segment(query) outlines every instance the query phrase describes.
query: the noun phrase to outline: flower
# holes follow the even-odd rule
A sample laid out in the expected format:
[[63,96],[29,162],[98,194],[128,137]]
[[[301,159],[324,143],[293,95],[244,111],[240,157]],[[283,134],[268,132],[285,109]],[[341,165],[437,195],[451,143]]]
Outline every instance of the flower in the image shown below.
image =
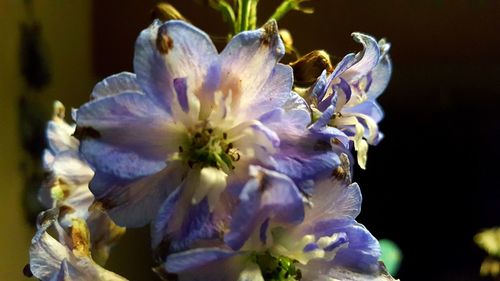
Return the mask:
[[[30,250],[30,272],[37,278],[43,281],[63,280],[84,281],[88,280],[105,281],[121,281],[126,279],[112,272],[106,270],[94,262],[91,255],[89,230],[84,220],[77,218],[72,218],[72,225],[69,229],[69,234],[62,228],[58,221],[59,209],[55,208],[41,213],[38,218],[37,229],[37,233],[32,240]],[[59,237],[59,241],[47,233],[48,229],[53,226]]]
[[75,125],[70,125],[64,121],[65,109],[63,104],[55,101],[53,119],[47,123],[47,138],[48,148],[44,150],[43,163],[46,171],[50,173],[49,179],[41,188],[39,194],[40,201],[48,209],[59,209],[58,219],[64,229],[71,228],[75,219],[85,221],[90,230],[91,246],[94,257],[99,263],[104,264],[108,257],[111,246],[124,234],[125,229],[114,224],[106,213],[97,206],[93,206],[94,196],[90,191],[88,185],[94,173],[78,152],[79,141],[71,135],[75,132]]
[[44,184],[40,190],[40,199],[43,205],[47,208],[51,208],[63,206],[71,209],[73,215],[85,219],[88,215],[88,210],[93,202],[94,198],[88,188],[88,184],[92,178],[94,173],[79,155],[78,151],[79,141],[71,135],[75,132],[75,126],[67,124],[64,120],[65,110],[64,105],[59,102],[55,102],[52,120],[48,122],[46,133],[48,147],[44,150],[43,159],[43,164],[46,171],[51,175],[47,183]]
[[[219,281],[232,280],[368,280],[393,280],[378,263],[381,254],[378,242],[365,227],[355,221],[361,207],[361,193],[357,184],[349,184],[348,181],[329,178],[318,180],[308,206],[304,210],[301,205],[301,194],[296,186],[291,183],[291,179],[281,174],[261,168],[252,167],[254,180],[248,182],[240,196],[241,204],[237,207],[230,233],[225,237],[227,245],[215,245],[195,248],[168,256],[164,265],[166,272],[178,275],[179,280],[215,280]],[[258,210],[248,217],[248,209],[250,205]],[[303,215],[303,220],[296,220],[293,216],[297,213]]]
[[[304,100],[292,91],[293,79],[291,67],[277,63],[285,52],[275,21],[270,21],[258,30],[246,31],[236,35],[219,55],[206,34],[186,22],[170,21],[162,24],[156,20],[150,27],[140,33],[136,43],[134,62],[135,74],[125,73],[114,75],[97,84],[92,93],[92,100],[76,111],[77,135],[81,141],[80,150],[96,173],[90,185],[91,191],[117,224],[127,226],[142,226],[154,220],[159,210],[163,210],[155,222],[157,234],[167,229],[188,229],[191,234],[196,233],[188,226],[191,217],[195,222],[212,221],[212,214],[227,214],[223,198],[237,196],[250,177],[249,166],[256,165],[287,175],[301,187],[322,174],[329,174],[339,163],[338,154],[331,148],[330,139],[339,133],[320,127],[308,128],[311,121],[309,110]],[[163,238],[153,238],[158,242]]]
[[333,72],[328,75],[326,69],[321,75],[315,85],[311,88],[309,100],[313,109],[321,122],[339,129],[346,134],[357,152],[357,161],[360,167],[365,169],[367,157],[368,144],[375,145],[381,140],[383,136],[377,125],[383,117],[383,111],[375,99],[383,93],[387,86],[392,72],[392,67],[388,52],[390,45],[383,39],[378,42],[370,36],[360,33],[353,33],[353,38],[364,46],[364,50],[357,54],[348,54],[338,63]]

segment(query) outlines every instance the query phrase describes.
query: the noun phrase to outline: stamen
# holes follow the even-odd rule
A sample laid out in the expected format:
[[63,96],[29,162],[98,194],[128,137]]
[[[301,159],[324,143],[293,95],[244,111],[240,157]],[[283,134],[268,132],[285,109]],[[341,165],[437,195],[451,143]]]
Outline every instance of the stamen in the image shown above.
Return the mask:
[[236,162],[240,160],[241,157],[239,151],[236,149],[232,148],[230,149],[229,149],[228,153],[232,160]]
[[211,126],[206,122],[204,123],[200,123],[188,132],[188,137],[190,140],[187,144],[179,148],[179,152],[183,155],[179,155],[179,159],[184,161],[192,168],[193,166],[198,168],[213,167],[221,170],[227,173],[233,169],[234,169],[232,162],[237,161],[241,158],[240,152],[233,147],[233,143],[228,141],[228,132],[222,132],[218,129]]

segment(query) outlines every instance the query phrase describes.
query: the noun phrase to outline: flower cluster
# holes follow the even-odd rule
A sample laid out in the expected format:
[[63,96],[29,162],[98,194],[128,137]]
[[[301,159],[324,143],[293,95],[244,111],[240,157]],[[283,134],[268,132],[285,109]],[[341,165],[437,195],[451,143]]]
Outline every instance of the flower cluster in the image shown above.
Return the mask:
[[[387,43],[359,33],[352,36],[365,47],[360,53],[348,55],[333,68],[324,71],[313,84],[297,93],[292,66],[279,63],[286,51],[276,23],[273,19],[258,29],[237,33],[219,54],[207,34],[184,21],[172,20],[167,22],[155,21],[139,35],[135,45],[134,73],[123,72],[104,79],[92,91],[91,100],[73,112],[76,128],[63,122],[64,108],[57,103],[54,118],[48,125],[49,148],[44,157],[47,169],[52,175],[50,182],[42,190],[41,197],[49,210],[40,214],[38,229],[30,250],[30,272],[41,280],[124,280],[102,268],[110,247],[124,231],[123,227],[151,226],[151,243],[158,262],[155,272],[165,280],[245,281],[312,280],[393,280],[380,263],[380,245],[367,229],[355,220],[360,211],[361,201],[360,187],[351,180],[352,163],[351,146],[357,151],[358,164],[364,169],[368,144],[376,144],[382,137],[377,126],[383,114],[375,100],[387,85],[391,70]],[[58,240],[46,233],[49,226],[56,229]]]
[[[32,275],[42,280],[127,280],[113,273],[108,271],[101,267],[108,259],[110,248],[125,232],[124,228],[116,225],[109,217],[101,207],[93,206],[94,196],[90,191],[88,185],[94,173],[78,151],[79,141],[72,135],[76,126],[67,124],[64,120],[65,108],[57,101],[54,105],[54,115],[47,127],[47,135],[48,147],[44,152],[43,158],[44,168],[50,175],[47,181],[40,189],[39,196],[41,203],[48,209],[39,214],[37,222],[37,232],[31,243],[30,252],[30,267],[27,274]],[[54,228],[57,239],[48,233],[49,228]]]

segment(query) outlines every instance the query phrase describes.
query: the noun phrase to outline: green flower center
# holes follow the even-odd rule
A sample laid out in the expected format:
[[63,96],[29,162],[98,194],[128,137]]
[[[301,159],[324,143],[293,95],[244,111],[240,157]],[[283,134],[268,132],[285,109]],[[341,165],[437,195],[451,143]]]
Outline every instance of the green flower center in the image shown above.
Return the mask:
[[261,271],[263,278],[267,281],[296,281],[301,280],[302,277],[300,269],[296,268],[295,265],[296,261],[286,257],[282,256],[276,257],[267,251],[263,253],[255,253],[252,258],[254,262],[258,265]]
[[215,167],[227,172],[234,169],[233,162],[240,160],[240,154],[238,150],[234,148],[232,142],[228,141],[227,133],[205,126],[201,127],[203,128],[192,131],[188,135],[188,140],[186,144],[179,147],[179,152],[180,158],[184,161],[191,167],[195,166],[204,167]]

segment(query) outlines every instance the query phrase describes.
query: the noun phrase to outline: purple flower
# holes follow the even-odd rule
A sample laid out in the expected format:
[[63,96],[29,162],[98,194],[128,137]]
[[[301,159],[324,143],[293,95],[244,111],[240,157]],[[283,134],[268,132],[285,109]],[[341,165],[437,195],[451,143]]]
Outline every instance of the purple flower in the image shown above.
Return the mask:
[[[347,136],[357,152],[357,158],[359,166],[364,169],[366,165],[368,144],[375,145],[382,139],[383,135],[378,129],[378,124],[383,117],[383,112],[376,100],[386,88],[390,79],[392,68],[388,53],[390,45],[383,39],[378,42],[372,37],[359,33],[353,33],[353,38],[364,46],[364,50],[356,54],[349,54],[341,60],[331,74],[327,75],[325,70],[311,90],[310,97],[311,106],[322,125],[326,124],[339,129]],[[339,139],[345,146],[349,145]]]
[[[317,181],[313,194],[305,211],[295,198],[302,196],[299,191],[286,176],[265,169],[254,167],[254,179],[246,185],[240,197],[241,202],[235,210],[235,216],[229,233],[225,238],[227,245],[222,244],[196,248],[168,256],[164,265],[165,271],[178,275],[180,281],[187,280],[225,281],[236,280],[393,280],[378,263],[381,254],[378,242],[365,227],[355,221],[355,217],[360,213],[361,195],[358,185],[328,178]],[[303,214],[303,220],[295,220],[295,213]],[[249,205],[258,210],[249,214]]]
[[190,241],[200,237],[208,237],[221,230],[209,223],[213,218],[227,213],[227,201],[237,196],[251,177],[248,170],[251,165],[261,166],[289,177],[298,185],[330,172],[338,165],[339,160],[330,143],[330,139],[338,134],[323,128],[309,129],[310,113],[304,100],[291,91],[293,83],[291,67],[277,63],[285,51],[275,22],[271,21],[260,29],[237,34],[220,54],[205,33],[183,21],[170,21],[163,24],[157,21],[141,33],[136,43],[134,62],[135,74],[125,73],[114,75],[97,84],[92,93],[93,100],[82,106],[77,112],[77,135],[81,141],[80,150],[96,172],[90,187],[96,198],[118,224],[126,226],[139,226],[149,223],[159,214],[154,224],[154,246],[169,232],[181,231],[176,235]]

